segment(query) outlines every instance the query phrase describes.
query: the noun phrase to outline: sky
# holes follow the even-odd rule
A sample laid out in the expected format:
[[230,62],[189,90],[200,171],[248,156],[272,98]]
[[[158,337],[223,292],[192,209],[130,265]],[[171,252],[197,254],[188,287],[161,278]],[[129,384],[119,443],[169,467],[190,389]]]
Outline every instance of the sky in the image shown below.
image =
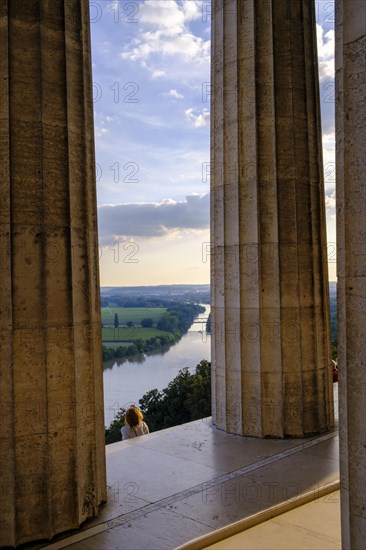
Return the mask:
[[[152,0],[132,1],[90,0],[93,68],[93,81],[100,260],[101,286],[129,286],[186,283],[197,284],[209,283],[209,176],[209,126],[210,106],[207,92],[210,79],[210,2],[206,0]],[[316,2],[325,177],[328,230],[328,251],[330,279],[335,281],[334,246],[335,241],[334,78],[334,29],[333,2],[322,0]]]

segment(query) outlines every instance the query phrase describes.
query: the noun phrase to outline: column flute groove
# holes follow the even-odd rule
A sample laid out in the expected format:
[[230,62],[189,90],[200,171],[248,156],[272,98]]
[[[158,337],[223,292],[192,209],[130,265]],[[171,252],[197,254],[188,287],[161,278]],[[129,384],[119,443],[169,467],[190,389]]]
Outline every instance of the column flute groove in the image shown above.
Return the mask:
[[337,182],[336,189],[337,211],[337,307],[338,329],[340,458],[342,547],[346,550],[364,548],[366,544],[366,505],[365,496],[366,474],[366,416],[365,412],[366,394],[365,376],[366,370],[366,189],[365,181],[366,169],[366,4],[363,0],[345,1],[336,0],[336,48],[335,57],[336,79],[336,168]]
[[0,0],[0,64],[1,72],[0,137],[1,202],[0,207],[0,319],[1,323],[0,356],[1,415],[0,430],[1,486],[3,492],[1,501],[0,546],[14,546],[39,539],[49,539],[58,533],[79,527],[86,519],[95,516],[106,495],[101,329],[97,243],[95,166],[88,0],[56,0],[27,2]]
[[[300,437],[329,430],[333,424],[328,275],[324,250],[325,240],[324,185],[322,171],[320,112],[315,42],[315,6],[304,0],[231,0],[213,3],[213,45],[212,146],[213,171],[212,178],[212,233],[214,237],[212,255],[212,274],[214,422],[218,427],[241,435],[263,437]],[[220,104],[223,100],[226,107],[220,117]]]

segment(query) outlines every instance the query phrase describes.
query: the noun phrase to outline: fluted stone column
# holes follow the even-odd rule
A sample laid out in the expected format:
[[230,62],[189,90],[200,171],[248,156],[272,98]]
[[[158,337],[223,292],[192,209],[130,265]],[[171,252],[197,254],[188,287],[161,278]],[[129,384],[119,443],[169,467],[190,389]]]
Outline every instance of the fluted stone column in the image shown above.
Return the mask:
[[336,71],[337,101],[336,105],[337,125],[337,237],[338,287],[338,346],[340,375],[339,388],[339,410],[340,432],[342,536],[342,548],[359,550],[366,547],[366,104],[366,3],[362,0],[336,1]]
[[0,0],[0,189],[0,397],[1,401],[0,438],[0,546],[13,546],[32,540],[51,537],[56,533],[77,527],[87,518],[97,514],[99,504],[105,500],[105,459],[101,348],[100,335],[101,328],[98,273],[96,200],[88,0]]
[[303,436],[328,430],[333,426],[333,403],[330,356],[329,301],[321,138],[314,3],[307,0],[230,0],[213,2],[212,97],[212,233],[211,237],[213,322],[212,352],[213,372],[213,416],[216,426],[229,432],[249,436],[266,437]]

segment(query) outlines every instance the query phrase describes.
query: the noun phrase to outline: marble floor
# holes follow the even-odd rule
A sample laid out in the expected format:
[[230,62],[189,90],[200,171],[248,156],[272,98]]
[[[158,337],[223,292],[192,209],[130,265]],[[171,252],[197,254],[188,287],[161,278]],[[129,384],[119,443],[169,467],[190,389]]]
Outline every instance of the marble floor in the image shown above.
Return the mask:
[[230,435],[216,429],[208,418],[157,432],[135,439],[106,446],[107,459],[108,501],[98,518],[85,523],[80,530],[57,537],[53,541],[23,546],[35,550],[39,548],[81,550],[154,550],[173,549],[189,541],[297,496],[321,489],[339,479],[338,450],[338,430],[325,435],[306,439],[264,440]]
[[208,550],[299,550],[307,549],[336,550],[341,550],[340,507],[340,492],[339,490],[291,510],[279,516],[261,523],[253,527],[204,548]]

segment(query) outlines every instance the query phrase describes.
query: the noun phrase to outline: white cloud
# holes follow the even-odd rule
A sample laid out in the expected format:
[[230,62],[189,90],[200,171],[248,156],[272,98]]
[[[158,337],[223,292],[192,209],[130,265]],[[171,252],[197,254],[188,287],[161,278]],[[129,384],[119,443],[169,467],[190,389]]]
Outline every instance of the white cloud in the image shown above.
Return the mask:
[[202,17],[203,9],[202,0],[185,0],[183,3],[183,11],[185,18],[186,21],[194,20],[198,19]]
[[180,201],[166,199],[159,203],[149,202],[98,206],[99,238],[102,246],[115,242],[122,238],[143,236],[148,237],[166,237],[184,231],[206,230],[209,226],[209,194],[200,195],[196,194],[187,195],[186,200]]
[[188,31],[180,31],[176,34],[172,34],[171,29],[160,29],[153,32],[151,31],[141,32],[139,37],[134,40],[135,46],[121,54],[123,59],[138,60],[145,62],[154,54],[160,54],[164,56],[176,56],[181,58],[186,62],[194,61],[202,63],[208,62],[210,57],[210,41],[205,41]]
[[336,205],[336,199],[335,192],[333,192],[331,196],[327,195],[325,197],[325,204],[327,212],[328,212],[335,209]]
[[202,113],[199,113],[192,108],[190,108],[185,110],[186,119],[190,122],[196,127],[200,127],[208,125],[210,118],[210,112],[206,109],[204,109]]
[[183,95],[179,93],[176,89],[171,89],[168,93],[168,95],[176,99],[183,99],[184,97]]
[[175,34],[183,29],[185,21],[184,12],[174,0],[146,0],[140,4],[139,17],[140,22],[144,23],[151,26],[155,26],[163,28],[166,28],[168,33]]
[[174,0],[146,0],[141,3],[139,13],[139,20],[144,23],[150,25],[154,25],[167,28],[173,33],[182,30],[187,22],[200,18],[202,13],[201,0],[186,0],[180,5]]
[[319,70],[320,80],[321,82],[327,79],[334,79],[334,62],[335,40],[335,35],[334,30],[329,30],[328,32],[324,33],[322,26],[319,24],[317,24],[317,42],[318,50]]
[[103,127],[95,126],[95,133],[96,137],[100,138],[107,133],[108,133],[109,130],[107,128]]
[[[120,55],[124,59],[135,61],[139,60],[143,66],[149,69],[147,62],[149,59],[150,65],[157,62],[156,56],[167,58],[178,58],[185,63],[194,61],[203,64],[209,63],[210,55],[210,40],[205,40],[191,32],[189,28],[189,22],[199,18],[201,14],[200,2],[193,0],[187,0],[180,4],[173,0],[145,0],[140,6],[139,17],[142,27],[136,37],[128,44]],[[149,70],[156,71],[155,65]]]
[[162,70],[152,70],[152,78],[157,78],[161,77],[166,76],[166,72]]
[[113,123],[113,117],[108,116],[110,115],[105,116],[104,114],[100,113],[95,113],[95,134],[97,138],[101,138],[106,135],[109,131],[109,128],[107,127],[112,121]]

